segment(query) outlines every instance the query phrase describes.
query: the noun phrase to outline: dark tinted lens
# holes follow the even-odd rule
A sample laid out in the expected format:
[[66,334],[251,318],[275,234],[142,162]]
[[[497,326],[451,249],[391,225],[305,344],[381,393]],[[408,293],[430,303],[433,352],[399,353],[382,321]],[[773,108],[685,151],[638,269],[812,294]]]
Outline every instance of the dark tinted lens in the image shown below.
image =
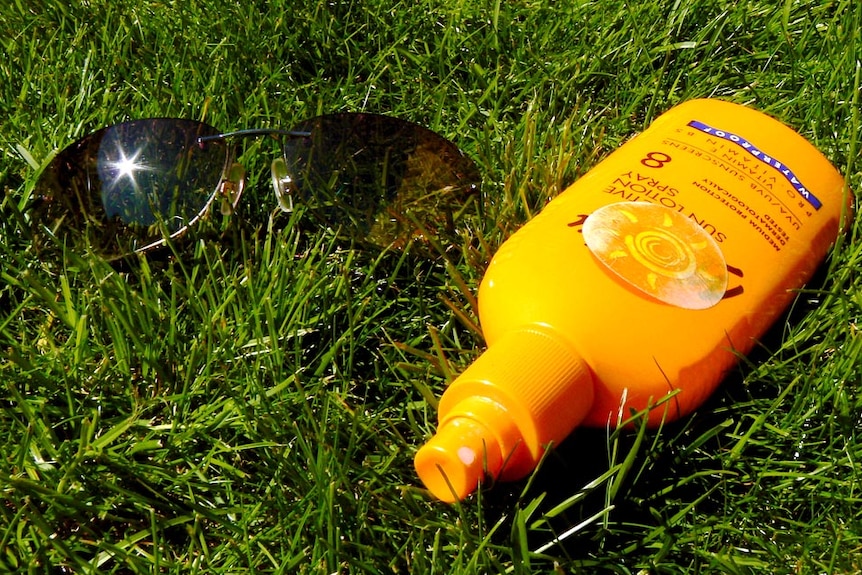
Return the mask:
[[343,113],[313,118],[292,129],[311,133],[309,137],[289,139],[285,144],[284,155],[295,203],[303,203],[324,225],[339,226],[350,234],[354,230],[366,240],[382,245],[403,245],[412,238],[454,229],[457,220],[479,195],[480,179],[477,166],[451,142],[421,126],[391,117],[364,113]]
[[85,232],[94,247],[111,254],[130,252],[144,247],[183,230],[205,210],[214,194],[228,159],[226,144],[220,140],[199,144],[198,137],[217,135],[217,129],[195,121],[171,119],[150,119],[129,122],[105,128],[82,139],[60,152],[43,173],[37,185],[40,203],[37,223],[62,232]]

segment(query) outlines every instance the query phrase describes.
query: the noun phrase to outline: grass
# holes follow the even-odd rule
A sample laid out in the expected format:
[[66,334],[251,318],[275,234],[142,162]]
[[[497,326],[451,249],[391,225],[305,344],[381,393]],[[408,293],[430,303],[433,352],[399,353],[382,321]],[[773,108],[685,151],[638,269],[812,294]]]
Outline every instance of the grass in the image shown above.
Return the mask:
[[[670,106],[693,97],[714,96],[754,105],[802,131],[860,189],[860,67],[862,63],[862,4],[848,0],[605,2],[492,1],[237,2],[226,0],[96,0],[81,2],[8,0],[0,12],[0,188],[0,382],[0,571],[48,573],[856,573],[862,570],[862,352],[859,224],[855,224],[790,312],[701,410],[659,430],[579,430],[522,483],[496,485],[453,507],[429,500],[412,472],[412,454],[435,428],[434,398],[482,349],[471,297],[494,248],[568,184]],[[120,268],[83,254],[45,254],[32,247],[27,202],[40,169],[56,150],[100,126],[130,118],[167,115],[202,119],[225,129],[288,125],[312,115],[344,109],[382,112],[419,122],[452,139],[478,162],[484,178],[484,211],[437,256],[418,249],[392,253],[341,243],[324,229],[309,234],[285,216],[269,217],[275,204],[264,173],[272,151],[252,144],[243,158],[251,176],[241,212],[214,233],[189,242],[168,257],[141,257]]]

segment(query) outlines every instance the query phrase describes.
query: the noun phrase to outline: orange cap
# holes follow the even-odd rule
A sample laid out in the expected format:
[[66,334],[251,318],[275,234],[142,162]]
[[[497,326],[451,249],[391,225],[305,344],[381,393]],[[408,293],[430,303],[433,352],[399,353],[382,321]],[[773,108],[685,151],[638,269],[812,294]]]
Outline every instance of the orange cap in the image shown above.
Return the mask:
[[462,499],[474,491],[485,476],[496,477],[503,465],[505,455],[519,443],[520,433],[503,406],[489,398],[479,397],[470,397],[457,405],[440,424],[437,434],[417,453],[414,463],[417,472],[429,490],[442,501],[452,502]]
[[561,441],[583,418],[593,401],[594,391],[590,370],[571,345],[547,325],[533,325],[510,332],[491,345],[444,393],[439,406],[440,420],[437,434],[416,453],[414,463],[418,476],[435,497],[448,502],[462,499],[475,490],[484,478],[516,479],[525,475],[536,465],[549,443]]

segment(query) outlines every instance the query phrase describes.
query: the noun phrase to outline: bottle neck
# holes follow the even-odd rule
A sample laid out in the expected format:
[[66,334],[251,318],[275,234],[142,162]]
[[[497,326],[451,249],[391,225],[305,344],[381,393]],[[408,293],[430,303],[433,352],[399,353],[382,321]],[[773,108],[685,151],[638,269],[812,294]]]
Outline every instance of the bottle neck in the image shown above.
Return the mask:
[[435,496],[445,500],[461,499],[474,490],[486,475],[505,480],[519,479],[531,471],[542,457],[548,445],[558,443],[582,421],[593,403],[594,387],[591,371],[570,343],[548,326],[534,325],[515,330],[501,337],[446,389],[440,403],[438,434],[417,453],[415,464],[418,475]]

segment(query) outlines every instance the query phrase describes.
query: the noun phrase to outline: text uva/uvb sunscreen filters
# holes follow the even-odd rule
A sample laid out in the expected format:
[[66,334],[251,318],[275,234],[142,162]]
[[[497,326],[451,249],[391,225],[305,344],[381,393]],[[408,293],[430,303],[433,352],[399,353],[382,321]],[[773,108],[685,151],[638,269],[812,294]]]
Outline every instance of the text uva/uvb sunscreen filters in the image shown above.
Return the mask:
[[712,392],[740,353],[745,355],[794,298],[794,291],[809,279],[838,235],[851,204],[842,175],[809,142],[785,125],[751,108],[715,99],[685,102],[656,119],[648,129],[622,146],[549,203],[543,211],[504,242],[491,261],[479,289],[479,317],[488,349],[449,386],[440,400],[438,432],[415,454],[415,468],[426,487],[439,499],[452,502],[468,496],[487,475],[502,480],[520,479],[534,469],[548,445],[560,443],[577,425],[614,425],[621,414],[650,408],[669,394],[676,394],[648,415],[651,425],[690,413]]

